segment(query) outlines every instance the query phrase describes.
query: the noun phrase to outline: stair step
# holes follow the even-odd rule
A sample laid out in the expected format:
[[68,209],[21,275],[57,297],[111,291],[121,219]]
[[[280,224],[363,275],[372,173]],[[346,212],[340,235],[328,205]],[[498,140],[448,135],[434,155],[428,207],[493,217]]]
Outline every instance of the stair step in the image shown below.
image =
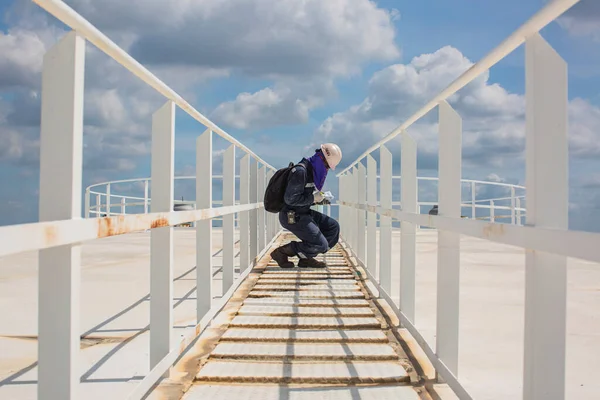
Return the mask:
[[211,358],[228,359],[279,360],[294,360],[333,361],[370,360],[374,361],[381,360],[398,360],[398,356],[391,346],[387,344],[325,343],[326,344],[304,343],[255,343],[251,345],[244,343],[220,343],[211,354]]
[[291,387],[275,385],[219,385],[197,384],[192,386],[182,399],[186,400],[224,399],[247,400],[346,400],[419,400],[420,398],[416,391],[410,386],[396,386],[337,387],[313,388]]
[[350,299],[328,298],[319,299],[301,298],[296,299],[292,297],[272,297],[266,298],[248,298],[244,300],[243,305],[290,305],[301,308],[302,307],[330,307],[343,308],[368,307],[369,304],[367,300],[363,299]]
[[247,296],[251,298],[286,298],[284,297],[293,298],[328,298],[332,299],[337,298],[360,299],[364,299],[365,297],[363,293],[359,291],[322,290],[290,291],[256,290],[252,290]]
[[397,383],[409,381],[409,376],[400,363],[388,361],[384,362],[371,361],[367,362],[358,361],[350,362],[310,362],[306,363],[300,362],[257,362],[235,361],[208,361],[197,375],[196,379],[202,381],[225,382],[295,383],[340,384],[373,383]]
[[230,324],[231,327],[278,328],[355,328],[370,329],[374,328],[381,329],[381,324],[375,317],[283,317],[261,316],[245,316],[237,315]]
[[262,277],[258,279],[257,285],[298,285],[302,286],[317,285],[325,285],[329,287],[336,287],[341,285],[345,285],[347,286],[351,285],[357,288],[358,282],[354,279],[316,279],[312,277],[301,277],[285,279],[281,279],[280,277],[271,277],[266,279]]
[[339,283],[341,284],[327,283],[329,282],[308,285],[304,285],[293,283],[267,284],[263,284],[258,281],[252,290],[279,291],[311,291],[320,290],[343,291],[359,291],[359,286],[355,283],[349,284]]
[[282,316],[358,316],[365,316],[369,317],[374,315],[373,311],[368,307],[358,308],[359,307],[349,308],[321,307],[308,307],[286,306],[263,306],[243,305],[238,312],[238,315],[259,315]]
[[292,330],[286,329],[262,329],[240,328],[231,328],[226,331],[221,338],[221,342],[232,341],[257,342],[324,342],[347,343],[356,342],[367,343],[378,342],[387,343],[388,339],[382,330],[363,330],[341,329],[296,329]]

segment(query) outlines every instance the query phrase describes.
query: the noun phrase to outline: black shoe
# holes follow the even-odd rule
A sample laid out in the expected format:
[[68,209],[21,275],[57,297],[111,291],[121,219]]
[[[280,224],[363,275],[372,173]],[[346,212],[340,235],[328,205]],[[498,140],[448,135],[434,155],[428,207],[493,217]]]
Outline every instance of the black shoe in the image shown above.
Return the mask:
[[301,258],[298,263],[298,267],[305,268],[323,268],[327,267],[326,263],[317,260],[313,258],[309,258],[305,259],[306,258]]
[[282,268],[292,268],[295,266],[293,262],[289,261],[288,258],[295,255],[291,248],[290,244],[288,244],[275,249],[271,254],[271,258]]

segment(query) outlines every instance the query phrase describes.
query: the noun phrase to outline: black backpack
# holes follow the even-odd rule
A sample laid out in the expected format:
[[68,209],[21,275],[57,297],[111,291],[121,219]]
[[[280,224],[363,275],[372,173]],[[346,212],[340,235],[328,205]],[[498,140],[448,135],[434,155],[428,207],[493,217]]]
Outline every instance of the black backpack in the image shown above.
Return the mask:
[[284,201],[284,197],[287,186],[289,174],[295,165],[290,162],[289,166],[278,170],[270,180],[266,188],[264,196],[264,207],[266,211],[273,213],[279,213],[283,208],[285,203]]

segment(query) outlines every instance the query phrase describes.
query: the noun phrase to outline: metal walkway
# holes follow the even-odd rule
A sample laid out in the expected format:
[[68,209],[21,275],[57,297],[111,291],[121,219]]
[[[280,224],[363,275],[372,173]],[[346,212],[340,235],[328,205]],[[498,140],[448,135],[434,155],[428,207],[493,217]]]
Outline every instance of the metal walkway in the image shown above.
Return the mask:
[[[249,399],[287,399],[294,400],[314,398],[325,399],[429,399],[400,343],[391,331],[386,317],[372,300],[360,269],[353,265],[344,249],[339,244],[326,255],[327,269],[281,269],[267,255],[254,269],[224,312],[230,316],[217,329],[222,333],[205,346],[212,348],[208,356],[203,358],[193,384],[182,398],[187,400],[222,398]],[[292,237],[285,234],[281,243],[289,241]]]

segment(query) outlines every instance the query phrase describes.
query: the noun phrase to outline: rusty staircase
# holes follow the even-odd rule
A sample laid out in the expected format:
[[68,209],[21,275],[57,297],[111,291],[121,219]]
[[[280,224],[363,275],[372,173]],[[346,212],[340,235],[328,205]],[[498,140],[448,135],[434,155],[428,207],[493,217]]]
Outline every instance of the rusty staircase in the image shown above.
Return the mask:
[[[405,400],[431,399],[399,339],[390,328],[390,320],[373,299],[360,268],[355,266],[342,246],[338,245],[323,257],[329,266],[325,269],[281,269],[267,255],[254,269],[229,302],[222,314],[227,315],[215,328],[218,333],[203,346],[208,349],[203,357],[198,357],[193,382],[186,388],[182,398],[186,400],[226,398],[271,400],[280,399],[296,400],[311,399],[384,399]],[[290,234],[283,235],[275,247],[292,239]]]

